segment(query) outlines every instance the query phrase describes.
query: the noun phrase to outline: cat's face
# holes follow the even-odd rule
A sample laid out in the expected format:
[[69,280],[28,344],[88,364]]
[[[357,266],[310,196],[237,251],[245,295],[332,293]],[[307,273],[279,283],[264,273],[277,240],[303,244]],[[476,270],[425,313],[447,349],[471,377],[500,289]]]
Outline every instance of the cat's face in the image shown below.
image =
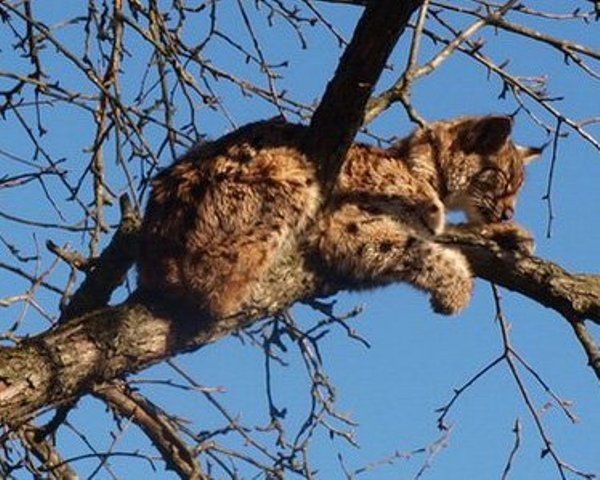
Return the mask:
[[514,213],[518,193],[523,183],[525,165],[541,153],[539,148],[517,146],[510,138],[512,120],[505,116],[489,116],[462,119],[450,126],[446,137],[449,141],[446,154],[449,158],[450,175],[461,177],[454,182],[458,187],[452,207],[462,209],[471,223],[496,223],[511,220]]

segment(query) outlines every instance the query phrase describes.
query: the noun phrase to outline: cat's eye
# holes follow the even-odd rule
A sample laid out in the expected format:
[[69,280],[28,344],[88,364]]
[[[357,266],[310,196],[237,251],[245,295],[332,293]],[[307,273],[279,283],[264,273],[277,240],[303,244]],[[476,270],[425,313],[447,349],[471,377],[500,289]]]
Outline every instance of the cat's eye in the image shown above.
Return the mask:
[[509,182],[507,177],[505,173],[501,169],[494,167],[488,167],[481,170],[475,178],[477,183],[480,183],[487,190],[492,190],[497,192],[501,192],[505,191],[508,186]]

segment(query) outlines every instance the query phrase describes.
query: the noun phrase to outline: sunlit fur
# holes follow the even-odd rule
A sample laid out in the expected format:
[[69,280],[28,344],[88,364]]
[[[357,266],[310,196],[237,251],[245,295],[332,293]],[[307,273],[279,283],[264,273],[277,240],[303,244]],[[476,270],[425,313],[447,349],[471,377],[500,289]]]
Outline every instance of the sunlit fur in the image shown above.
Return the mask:
[[469,303],[473,283],[466,259],[458,252],[430,240],[444,230],[446,210],[463,209],[471,223],[492,223],[511,218],[515,207],[516,195],[523,182],[523,164],[539,152],[515,146],[510,139],[511,119],[501,116],[463,118],[433,123],[386,149],[360,144],[351,146],[329,203],[323,200],[315,163],[300,151],[307,128],[277,120],[251,124],[213,142],[198,145],[155,178],[144,221],[138,266],[140,288],[174,298],[218,317],[234,314],[250,305],[254,287],[277,261],[295,251],[310,258],[310,263],[342,288],[361,289],[403,281],[429,293],[434,311],[446,314],[457,313]]

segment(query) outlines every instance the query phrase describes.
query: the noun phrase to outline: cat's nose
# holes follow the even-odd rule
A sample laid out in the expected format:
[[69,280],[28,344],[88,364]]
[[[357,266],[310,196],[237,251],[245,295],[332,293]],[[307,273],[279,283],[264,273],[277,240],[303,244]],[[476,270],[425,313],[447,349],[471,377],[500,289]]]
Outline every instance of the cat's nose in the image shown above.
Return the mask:
[[514,214],[514,211],[512,207],[507,207],[503,209],[501,216],[501,220],[503,221],[507,221],[511,220]]

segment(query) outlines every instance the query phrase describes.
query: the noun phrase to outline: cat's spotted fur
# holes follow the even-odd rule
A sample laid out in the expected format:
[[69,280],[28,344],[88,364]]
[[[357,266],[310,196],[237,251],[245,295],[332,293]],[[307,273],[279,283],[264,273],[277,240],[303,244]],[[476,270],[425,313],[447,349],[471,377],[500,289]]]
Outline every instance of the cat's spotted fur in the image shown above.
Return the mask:
[[300,249],[328,274],[340,278],[347,287],[361,289],[403,280],[430,293],[434,311],[447,314],[459,312],[469,301],[473,282],[466,259],[459,252],[433,242],[431,238],[444,230],[446,210],[463,209],[470,224],[497,224],[512,217],[518,190],[523,182],[524,164],[539,151],[518,147],[510,140],[511,120],[507,116],[467,117],[433,123],[426,129],[420,129],[388,149],[355,143],[348,152],[331,198],[324,204],[315,164],[300,151],[307,128],[277,120],[250,124],[216,141],[199,145],[155,178],[143,225],[141,251],[138,264],[140,288],[178,299],[219,317],[237,313],[251,296],[253,287],[281,256],[289,254],[291,249]]

